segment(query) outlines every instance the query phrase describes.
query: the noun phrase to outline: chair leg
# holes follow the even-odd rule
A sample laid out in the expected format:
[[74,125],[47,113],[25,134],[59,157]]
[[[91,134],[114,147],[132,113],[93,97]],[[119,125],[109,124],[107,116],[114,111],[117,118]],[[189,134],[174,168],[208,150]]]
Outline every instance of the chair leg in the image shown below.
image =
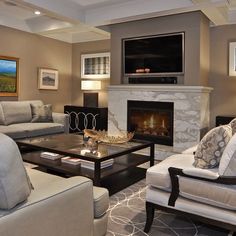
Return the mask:
[[236,236],[236,232],[230,231],[230,233],[228,235]]
[[144,230],[145,233],[148,233],[150,230],[151,226],[153,222],[154,216],[154,210],[155,212],[154,204],[147,202],[146,203],[146,222]]

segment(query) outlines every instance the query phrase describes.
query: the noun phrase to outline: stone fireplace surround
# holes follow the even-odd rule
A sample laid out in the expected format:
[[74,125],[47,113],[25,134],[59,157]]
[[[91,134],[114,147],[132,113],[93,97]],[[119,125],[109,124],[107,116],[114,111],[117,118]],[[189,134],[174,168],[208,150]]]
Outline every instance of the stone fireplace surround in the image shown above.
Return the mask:
[[202,131],[209,128],[209,96],[212,88],[208,87],[198,86],[162,85],[112,85],[108,87],[108,131],[109,135],[117,135],[119,130],[127,130],[127,101],[129,100],[150,101],[173,102],[174,106],[173,147],[170,147],[162,145],[156,145],[155,152],[156,159],[162,159],[174,153],[178,153],[197,144],[200,140]]

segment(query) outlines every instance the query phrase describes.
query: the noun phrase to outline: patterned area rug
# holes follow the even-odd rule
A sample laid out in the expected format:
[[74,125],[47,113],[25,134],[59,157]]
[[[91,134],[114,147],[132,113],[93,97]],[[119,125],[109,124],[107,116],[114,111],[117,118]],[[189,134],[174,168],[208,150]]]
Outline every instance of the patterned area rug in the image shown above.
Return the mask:
[[181,217],[161,211],[155,211],[155,218],[151,229],[148,235],[143,231],[145,223],[146,218],[145,207],[145,179],[139,182],[110,197],[109,218],[108,227],[108,231],[106,236],[143,236],[147,235],[154,236],[165,236],[169,235],[182,236],[204,236],[209,235],[220,236],[224,236],[228,235],[228,232],[222,229],[217,228],[205,225],[195,222],[191,221],[189,218]]

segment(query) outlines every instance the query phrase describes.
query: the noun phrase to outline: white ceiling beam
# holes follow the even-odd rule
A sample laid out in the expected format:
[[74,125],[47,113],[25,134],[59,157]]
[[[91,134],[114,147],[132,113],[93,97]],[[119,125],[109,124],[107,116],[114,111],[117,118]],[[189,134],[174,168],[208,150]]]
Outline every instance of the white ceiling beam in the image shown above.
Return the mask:
[[33,33],[38,33],[42,32],[55,30],[70,27],[72,27],[72,24],[68,22],[66,22],[51,18],[47,16],[40,16],[40,17],[28,19],[26,21],[27,24]]
[[228,7],[229,2],[226,0],[192,0],[192,1],[209,19],[215,26],[222,25],[224,25],[228,23],[227,7]]
[[49,16],[55,17],[64,21],[68,21],[72,23],[77,23],[81,21],[83,22],[85,18],[84,14],[79,5],[71,1],[63,0],[15,0],[17,1],[25,4],[31,7],[39,10],[45,13]]
[[30,27],[26,24],[24,20],[18,20],[20,19],[13,17],[10,13],[9,15],[6,11],[5,13],[1,13],[0,21],[0,25],[1,25],[13,28],[24,31],[28,32],[32,32],[31,31]]
[[194,5],[190,0],[149,0],[128,0],[130,1],[109,5],[101,7],[90,8],[85,11],[85,23],[97,26],[109,24],[122,22],[123,17],[127,19],[130,17],[138,16],[146,14],[154,13],[159,12],[182,8],[186,8],[190,7]]

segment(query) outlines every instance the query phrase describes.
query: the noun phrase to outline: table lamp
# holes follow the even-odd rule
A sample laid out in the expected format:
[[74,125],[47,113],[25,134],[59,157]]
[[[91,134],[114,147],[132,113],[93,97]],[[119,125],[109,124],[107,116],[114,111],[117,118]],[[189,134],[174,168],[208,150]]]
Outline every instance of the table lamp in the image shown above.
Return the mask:
[[[86,93],[87,92],[83,93],[83,106],[86,107],[98,107],[98,92],[90,92]],[[101,89],[101,81],[95,80],[81,80],[81,90],[90,91],[102,90]]]

